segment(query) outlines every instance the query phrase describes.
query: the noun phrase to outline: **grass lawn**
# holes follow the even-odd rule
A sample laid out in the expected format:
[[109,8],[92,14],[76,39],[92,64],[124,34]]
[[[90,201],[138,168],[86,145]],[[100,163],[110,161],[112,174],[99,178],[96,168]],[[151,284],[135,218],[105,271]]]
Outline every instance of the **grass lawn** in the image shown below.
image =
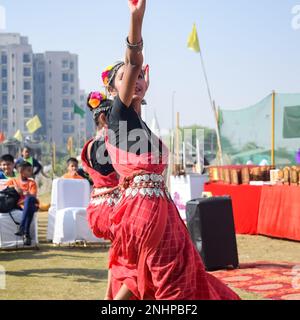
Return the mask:
[[[107,270],[108,249],[102,246],[80,247],[54,247],[46,242],[47,213],[39,213],[39,233],[40,243],[39,250],[27,250],[16,251],[0,252],[0,263],[6,270],[6,290],[0,290],[0,299],[22,299],[29,300],[33,299],[42,300],[48,299],[53,300],[99,300],[103,299],[106,286]],[[238,242],[240,262],[270,261],[275,262],[300,262],[300,243],[296,242],[277,240],[264,237],[248,236],[238,236]],[[244,299],[262,299],[259,295],[249,293],[233,289]]]

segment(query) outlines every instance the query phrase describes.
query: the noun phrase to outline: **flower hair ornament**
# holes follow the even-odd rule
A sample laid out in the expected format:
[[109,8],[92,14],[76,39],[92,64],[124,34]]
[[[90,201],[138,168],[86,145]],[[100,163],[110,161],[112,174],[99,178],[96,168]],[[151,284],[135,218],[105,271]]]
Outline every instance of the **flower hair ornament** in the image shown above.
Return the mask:
[[121,61],[119,61],[112,65],[108,66],[102,73],[102,79],[103,83],[106,88],[111,85],[118,71],[125,63]]
[[111,109],[112,105],[112,101],[109,99],[107,99],[107,97],[104,93],[98,92],[91,92],[89,95],[87,104],[90,110],[92,111],[93,115],[93,119],[95,120],[101,113],[105,113],[105,114]]
[[89,96],[88,104],[91,109],[95,109],[99,107],[103,101],[107,99],[106,95],[104,93],[98,92],[91,92]]

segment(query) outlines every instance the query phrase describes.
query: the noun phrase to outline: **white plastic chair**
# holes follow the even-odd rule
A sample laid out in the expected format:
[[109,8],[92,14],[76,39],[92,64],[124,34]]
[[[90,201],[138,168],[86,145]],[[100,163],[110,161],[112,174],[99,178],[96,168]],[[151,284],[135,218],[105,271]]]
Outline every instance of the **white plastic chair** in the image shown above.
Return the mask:
[[94,236],[88,225],[86,208],[88,207],[90,196],[90,186],[87,180],[57,179],[53,181],[51,201],[51,207],[48,214],[48,222],[47,239],[55,244],[74,243],[77,241],[94,242],[99,242],[103,241]]
[[[3,249],[25,248],[22,237],[14,236],[18,229],[18,225],[14,222],[20,223],[22,219],[22,211],[16,210],[11,213],[11,217],[8,213],[0,213],[0,248]],[[39,242],[38,239],[38,217],[37,213],[35,213],[31,226],[30,234],[32,239],[32,243],[30,247],[37,247]],[[25,247],[28,248],[28,246]]]

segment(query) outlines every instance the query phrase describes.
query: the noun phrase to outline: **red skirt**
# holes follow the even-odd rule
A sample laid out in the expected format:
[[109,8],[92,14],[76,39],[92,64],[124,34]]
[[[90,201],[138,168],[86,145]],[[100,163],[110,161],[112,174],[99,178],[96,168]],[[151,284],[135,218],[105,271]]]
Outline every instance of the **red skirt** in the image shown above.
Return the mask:
[[112,241],[113,239],[113,235],[112,235],[110,226],[111,226],[110,220],[110,216],[112,211],[112,208],[107,205],[106,203],[96,206],[92,204],[91,203],[87,209],[87,214],[88,221],[90,228],[95,236],[98,238],[102,238],[103,239]]
[[110,266],[114,280],[113,295],[115,296],[124,282],[137,299],[142,300],[239,300],[239,296],[219,280],[206,272],[200,256],[195,247],[174,203],[166,197],[146,196],[137,195],[127,197],[123,194],[122,199],[116,207],[112,216],[114,238],[110,258]]

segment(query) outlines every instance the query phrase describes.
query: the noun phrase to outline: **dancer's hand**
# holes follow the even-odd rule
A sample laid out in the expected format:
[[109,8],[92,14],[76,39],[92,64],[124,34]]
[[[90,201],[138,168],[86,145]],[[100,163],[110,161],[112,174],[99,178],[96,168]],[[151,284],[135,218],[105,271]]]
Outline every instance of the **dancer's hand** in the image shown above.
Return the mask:
[[128,0],[128,4],[130,11],[132,15],[133,16],[142,20],[144,16],[146,5],[146,0]]

